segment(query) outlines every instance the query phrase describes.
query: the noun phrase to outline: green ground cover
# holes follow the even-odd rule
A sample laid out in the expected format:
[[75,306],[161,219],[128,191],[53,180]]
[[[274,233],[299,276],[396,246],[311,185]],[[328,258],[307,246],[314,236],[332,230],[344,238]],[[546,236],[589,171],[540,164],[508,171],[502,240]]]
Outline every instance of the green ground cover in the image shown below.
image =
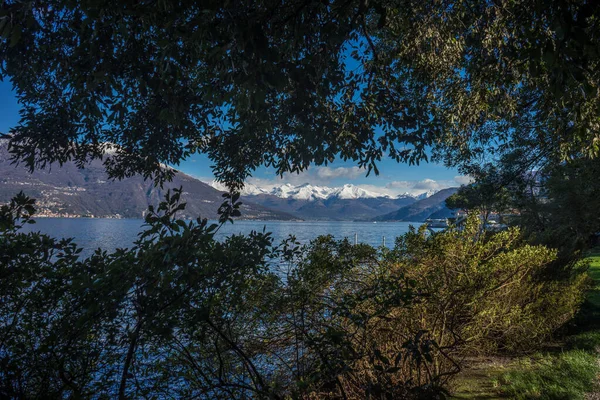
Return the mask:
[[600,348],[600,251],[589,255],[590,267],[588,273],[593,280],[593,284],[587,295],[586,300],[574,321],[572,330],[560,344],[549,344],[549,350],[526,357],[510,357],[473,360],[473,364],[460,375],[454,384],[455,398],[466,399],[501,399],[505,398],[520,399],[584,399],[587,393],[598,391],[598,376],[600,372],[600,365],[598,361]]

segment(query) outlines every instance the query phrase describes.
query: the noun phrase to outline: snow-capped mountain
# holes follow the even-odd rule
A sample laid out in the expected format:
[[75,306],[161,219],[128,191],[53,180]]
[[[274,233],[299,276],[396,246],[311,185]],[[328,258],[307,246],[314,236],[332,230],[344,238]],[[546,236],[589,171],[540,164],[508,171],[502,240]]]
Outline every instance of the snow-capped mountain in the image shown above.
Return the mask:
[[[261,187],[251,183],[247,183],[241,192],[243,199],[278,211],[288,213],[307,220],[369,220],[378,216],[395,211],[432,195],[433,191],[424,192],[415,196],[406,193],[393,196],[383,191],[369,190],[350,184],[337,187],[320,186],[307,183],[300,185],[293,185],[288,183],[276,186]],[[207,183],[219,190],[226,191],[227,187],[217,182],[213,181]]]
[[[246,183],[242,191],[241,190],[241,194],[245,196],[250,196],[264,194],[270,194],[270,191],[259,187],[250,183]],[[220,191],[227,192],[228,190],[227,186],[222,183],[215,180],[210,181],[204,181],[208,184],[214,188]]]
[[379,193],[372,192],[355,186],[350,184],[347,184],[342,187],[335,190],[335,196],[341,199],[349,199],[370,198],[385,197],[390,198],[390,196]]
[[[351,184],[346,184],[340,187],[332,187],[313,185],[306,183],[299,185],[292,185],[288,183],[268,188],[263,188],[247,182],[241,192],[243,196],[269,195],[284,199],[307,200],[305,201],[320,200],[324,200],[332,198],[347,199],[368,199],[381,198],[394,199],[411,197],[417,199],[421,199],[433,195],[436,191],[428,191],[418,195],[411,195],[407,193],[401,194],[396,196],[392,196],[386,193],[367,190]],[[213,188],[223,191],[227,190],[226,186],[214,180],[212,182],[208,182]]]
[[411,196],[418,200],[422,200],[430,197],[439,192],[441,190],[434,190],[432,189],[416,195]]
[[332,197],[343,199],[375,198],[380,197],[389,197],[389,196],[379,193],[372,192],[350,184],[347,184],[341,187],[336,187],[332,188],[324,186],[311,185],[307,183],[306,184],[295,186],[288,184],[273,188],[269,194],[282,198],[301,200],[307,200],[328,199]]
[[281,198],[291,198],[299,200],[306,200],[327,199],[332,195],[335,189],[327,187],[317,186],[306,183],[306,184],[295,186],[288,184],[273,188],[270,194]]

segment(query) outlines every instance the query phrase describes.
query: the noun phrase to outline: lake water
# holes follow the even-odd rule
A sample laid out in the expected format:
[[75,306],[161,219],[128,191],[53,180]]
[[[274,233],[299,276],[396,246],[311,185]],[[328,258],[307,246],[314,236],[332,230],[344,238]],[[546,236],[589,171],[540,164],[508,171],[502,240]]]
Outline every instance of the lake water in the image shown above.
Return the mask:
[[[422,224],[418,222],[398,222],[382,223],[360,222],[320,221],[303,221],[299,222],[277,221],[238,221],[223,226],[216,237],[240,233],[248,233],[253,230],[262,231],[263,227],[273,234],[276,244],[290,235],[295,235],[298,241],[302,243],[307,243],[318,236],[330,234],[339,239],[347,237],[353,242],[356,234],[359,243],[364,243],[376,246],[382,245],[384,236],[387,247],[393,246],[395,238],[407,232],[410,225],[417,227]],[[89,255],[97,248],[111,251],[117,248],[131,247],[141,229],[144,221],[136,219],[38,218],[36,224],[28,225],[26,229],[32,231],[40,231],[56,238],[74,238],[76,243],[84,249],[83,256]]]

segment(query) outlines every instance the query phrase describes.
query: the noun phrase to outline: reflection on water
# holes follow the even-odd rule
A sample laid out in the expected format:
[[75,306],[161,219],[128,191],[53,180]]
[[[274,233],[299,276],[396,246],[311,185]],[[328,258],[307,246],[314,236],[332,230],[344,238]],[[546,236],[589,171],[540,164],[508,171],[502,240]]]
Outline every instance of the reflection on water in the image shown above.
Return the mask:
[[[217,235],[218,239],[233,234],[246,234],[253,230],[261,232],[264,228],[273,234],[276,243],[286,238],[290,235],[295,235],[297,240],[302,243],[306,243],[318,236],[330,234],[339,239],[346,237],[354,242],[355,234],[359,243],[365,243],[375,246],[382,246],[385,236],[385,244],[389,247],[393,246],[395,237],[407,232],[410,225],[417,227],[422,223],[396,222],[382,223],[325,221],[308,221],[298,222],[276,221],[238,221],[223,226]],[[27,226],[26,230],[40,231],[56,238],[67,238],[72,237],[79,246],[84,248],[83,255],[88,256],[97,248],[111,251],[117,248],[131,247],[141,229],[144,222],[138,219],[96,219],[80,218],[76,219],[58,218],[39,218],[36,224]]]

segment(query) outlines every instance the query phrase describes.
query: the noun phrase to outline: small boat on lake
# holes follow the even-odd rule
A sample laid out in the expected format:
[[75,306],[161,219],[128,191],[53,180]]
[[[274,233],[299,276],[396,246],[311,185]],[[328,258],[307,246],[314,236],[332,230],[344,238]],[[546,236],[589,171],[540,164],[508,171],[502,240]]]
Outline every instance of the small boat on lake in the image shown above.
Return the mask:
[[448,220],[446,219],[428,219],[424,222],[431,228],[447,228],[448,226]]

